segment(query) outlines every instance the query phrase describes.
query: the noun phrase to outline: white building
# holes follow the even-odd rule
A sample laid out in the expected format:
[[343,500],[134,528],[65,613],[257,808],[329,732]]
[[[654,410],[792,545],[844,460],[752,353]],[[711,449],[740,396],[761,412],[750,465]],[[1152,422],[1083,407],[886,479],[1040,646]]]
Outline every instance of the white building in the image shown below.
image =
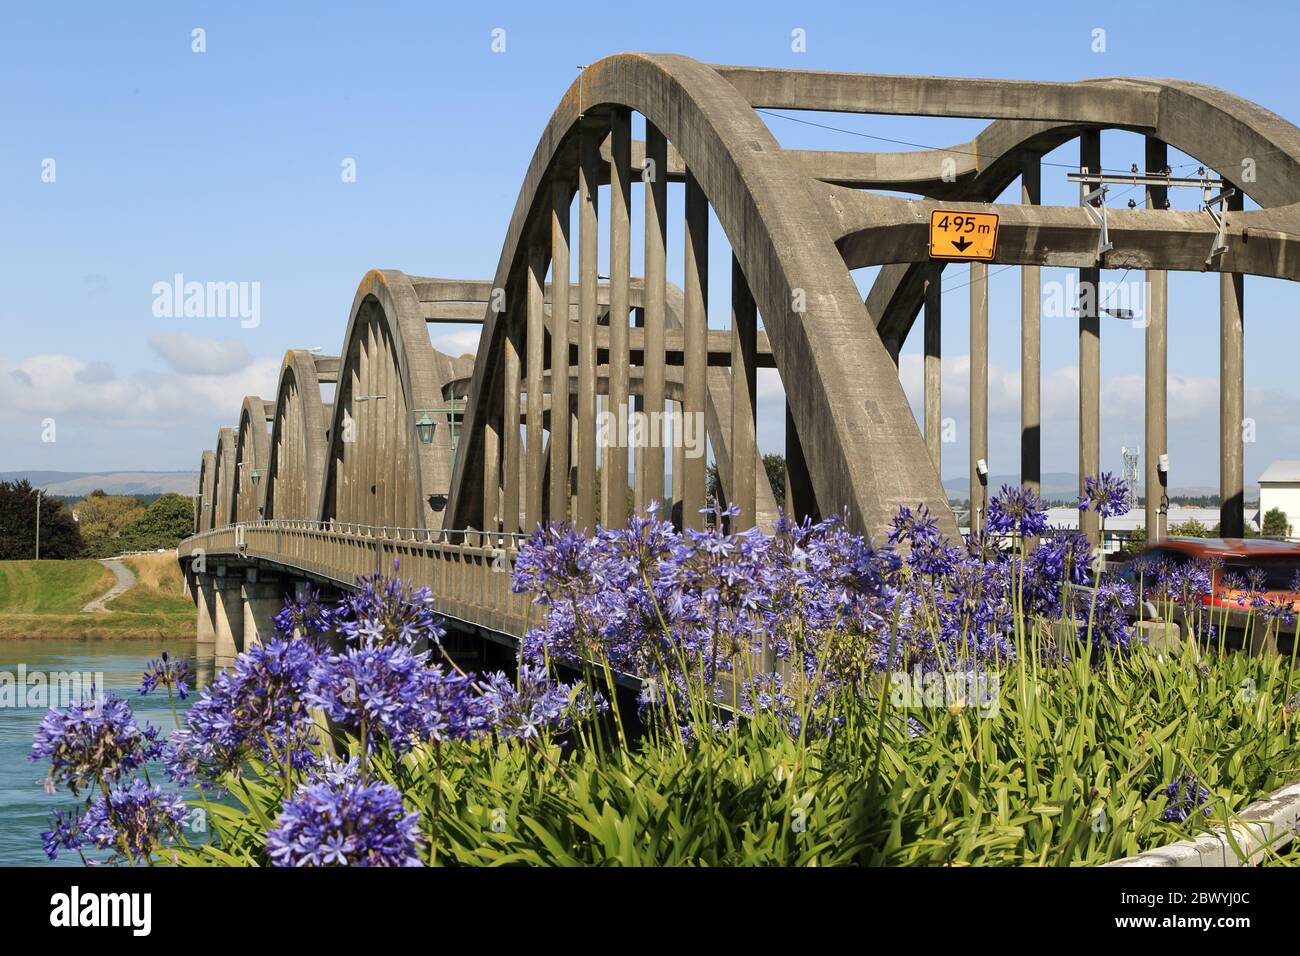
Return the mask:
[[[1105,519],[1105,533],[1104,552],[1108,554],[1118,550],[1131,533],[1145,526],[1145,509],[1131,509],[1125,514]],[[1167,527],[1172,528],[1182,526],[1191,521],[1197,521],[1207,529],[1207,534],[1220,520],[1219,508],[1204,508],[1170,504],[1167,517]],[[1074,529],[1079,528],[1079,513],[1077,508],[1053,507],[1047,510],[1048,523],[1051,527]]]
[[1290,527],[1288,534],[1293,536],[1300,527],[1300,460],[1274,460],[1259,478],[1260,492],[1260,523],[1267,511],[1277,508],[1285,513]]

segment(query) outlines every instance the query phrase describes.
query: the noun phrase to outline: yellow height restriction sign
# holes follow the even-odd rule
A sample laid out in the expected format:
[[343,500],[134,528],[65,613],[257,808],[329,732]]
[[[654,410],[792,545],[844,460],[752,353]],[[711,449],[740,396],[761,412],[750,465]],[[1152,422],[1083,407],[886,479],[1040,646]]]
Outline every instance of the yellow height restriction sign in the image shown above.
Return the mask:
[[937,210],[932,210],[929,238],[929,253],[931,258],[944,259],[992,261],[995,254],[999,216],[993,213],[977,213]]

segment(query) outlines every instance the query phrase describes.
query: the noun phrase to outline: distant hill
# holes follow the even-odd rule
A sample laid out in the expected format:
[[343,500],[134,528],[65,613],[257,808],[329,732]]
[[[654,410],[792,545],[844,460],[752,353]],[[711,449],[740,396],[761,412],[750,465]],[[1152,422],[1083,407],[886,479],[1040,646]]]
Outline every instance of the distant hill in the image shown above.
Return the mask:
[[[1041,484],[1041,496],[1048,500],[1062,500],[1078,496],[1077,479],[1075,473],[1053,472],[1043,474]],[[1170,489],[1169,496],[1192,498],[1219,494],[1218,486],[1174,486]],[[944,489],[950,499],[965,500],[969,494],[969,486],[966,477],[951,477],[943,481]],[[994,494],[1004,484],[1015,486],[1019,484],[1019,474],[990,475],[988,485],[990,494]],[[1258,485],[1248,483],[1245,489],[1246,500],[1258,501]]]
[[0,481],[14,481],[26,479],[34,487],[44,488],[47,494],[65,497],[81,497],[97,489],[116,495],[156,495],[171,492],[188,496],[194,494],[195,472],[156,472],[152,471],[92,472],[34,471],[0,472]]

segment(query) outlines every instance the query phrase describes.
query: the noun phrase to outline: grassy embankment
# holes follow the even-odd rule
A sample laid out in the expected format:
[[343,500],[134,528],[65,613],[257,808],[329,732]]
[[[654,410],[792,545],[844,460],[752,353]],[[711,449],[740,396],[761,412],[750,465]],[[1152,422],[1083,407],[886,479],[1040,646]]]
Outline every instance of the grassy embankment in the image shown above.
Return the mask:
[[133,587],[108,603],[107,613],[82,613],[83,606],[111,589],[117,580],[109,569],[94,560],[58,561],[0,561],[0,639],[43,637],[101,639],[122,638],[173,638],[194,636],[196,620],[193,605],[183,592],[183,581],[173,552],[128,557],[122,560],[137,577]]

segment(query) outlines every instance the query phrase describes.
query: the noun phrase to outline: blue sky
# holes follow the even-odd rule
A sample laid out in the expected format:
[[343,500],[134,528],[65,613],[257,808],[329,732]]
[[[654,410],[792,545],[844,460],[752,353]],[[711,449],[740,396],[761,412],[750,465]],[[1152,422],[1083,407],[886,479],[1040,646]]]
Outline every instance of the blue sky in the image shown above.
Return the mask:
[[[318,346],[337,353],[357,281],[371,267],[472,278],[492,276],[523,172],[544,124],[581,64],[623,50],[678,52],[713,62],[877,72],[1067,80],[1110,75],[1173,76],[1222,87],[1292,119],[1298,114],[1292,48],[1300,17],[1290,4],[1251,3],[1221,24],[1153,5],[941,4],[565,4],[563,17],[544,4],[266,3],[8,4],[0,17],[0,280],[0,469],[189,469],[248,392],[272,397],[280,358],[288,347]],[[1171,277],[1171,441],[1176,484],[1216,484],[1217,276]],[[1257,419],[1257,441],[1246,448],[1248,481],[1276,457],[1300,457],[1300,387],[1293,376],[1295,292],[1281,282],[1247,279],[1247,415]],[[995,267],[991,282],[993,471],[1016,471],[1019,271]],[[1103,328],[1103,463],[1118,469],[1120,444],[1141,442],[1141,333],[1110,320]],[[242,329],[237,319],[160,318],[153,314],[153,285],[180,272],[188,279],[260,283],[260,324]],[[1070,318],[1044,323],[1044,403],[1059,419],[1045,431],[1045,470],[1072,471],[1075,460],[1070,376],[1076,362],[1077,328]],[[965,434],[966,270],[952,268],[945,305],[945,411]],[[940,147],[972,137],[980,122],[860,116],[812,117],[848,130]],[[859,136],[768,118],[773,133],[786,145],[852,150],[892,148]],[[1104,139],[1104,165],[1122,169],[1139,156],[1139,137],[1109,132]],[[1044,201],[1076,202],[1062,167],[1044,167]],[[920,327],[903,351],[903,377],[914,396]],[[966,474],[964,442],[945,445],[945,477]],[[438,344],[458,351],[473,341],[434,330]],[[777,409],[779,384],[765,382],[764,412]],[[1077,146],[1070,143],[1048,161],[1076,164]],[[341,182],[341,162],[356,160],[356,183]],[[206,31],[206,53],[191,52],[195,27]],[[762,443],[777,447],[780,426],[764,425]],[[806,30],[807,52],[790,49],[795,28]],[[724,237],[714,236],[714,262],[726,264]],[[1092,52],[1095,28],[1106,30],[1106,52]],[[505,53],[490,48],[495,28],[505,29]],[[41,441],[46,418],[55,420],[57,441]],[[55,160],[55,182],[41,181],[46,159]]]

